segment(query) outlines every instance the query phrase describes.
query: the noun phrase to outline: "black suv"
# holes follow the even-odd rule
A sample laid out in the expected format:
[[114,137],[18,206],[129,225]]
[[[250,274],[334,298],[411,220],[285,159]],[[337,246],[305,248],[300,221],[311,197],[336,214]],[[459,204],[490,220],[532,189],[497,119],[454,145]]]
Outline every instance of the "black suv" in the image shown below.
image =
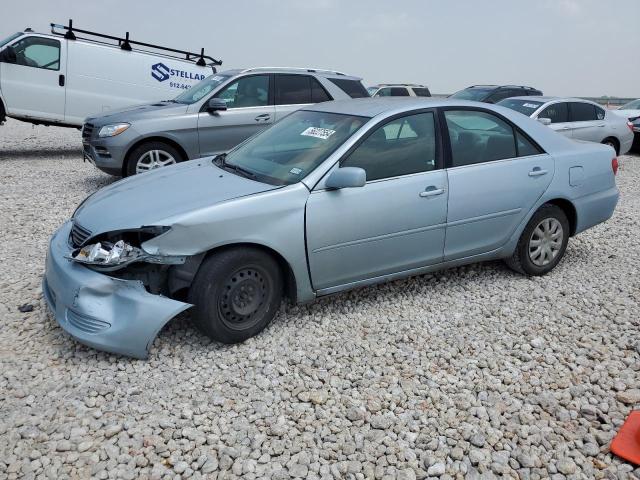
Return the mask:
[[502,86],[494,85],[474,85],[457,92],[449,97],[464,100],[469,100],[490,103],[496,103],[506,98],[518,96],[542,96],[543,92],[532,87],[525,86],[507,85]]

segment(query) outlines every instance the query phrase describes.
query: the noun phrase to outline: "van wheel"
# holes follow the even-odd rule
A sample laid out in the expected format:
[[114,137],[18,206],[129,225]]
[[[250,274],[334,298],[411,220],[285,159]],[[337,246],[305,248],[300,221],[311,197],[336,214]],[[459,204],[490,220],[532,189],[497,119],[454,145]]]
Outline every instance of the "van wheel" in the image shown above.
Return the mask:
[[0,99],[0,125],[1,125],[5,122],[6,118],[6,112],[2,101]]
[[543,204],[532,217],[521,235],[514,253],[510,258],[504,259],[508,266],[517,272],[533,276],[541,276],[551,271],[560,261],[565,253],[569,238],[570,228],[566,215],[560,207],[550,204]]
[[241,342],[261,332],[271,321],[277,312],[283,297],[283,281],[281,269],[276,261],[266,253],[254,248],[236,248],[218,253],[206,259],[198,271],[189,292],[189,302],[193,304],[192,317],[195,324],[203,333],[212,339],[228,344]]
[[610,137],[609,137],[604,140],[600,143],[610,146],[615,150],[617,156],[618,154],[619,156],[620,147],[619,143],[616,138]]
[[175,147],[163,142],[156,141],[144,143],[129,153],[125,171],[127,176],[143,173],[148,171],[167,166],[173,165],[184,160],[182,155]]

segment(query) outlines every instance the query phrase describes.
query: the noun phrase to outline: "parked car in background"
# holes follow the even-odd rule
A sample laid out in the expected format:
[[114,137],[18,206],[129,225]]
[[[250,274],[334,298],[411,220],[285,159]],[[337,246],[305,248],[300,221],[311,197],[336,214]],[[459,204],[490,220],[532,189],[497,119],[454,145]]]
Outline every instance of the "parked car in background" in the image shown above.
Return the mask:
[[110,174],[126,176],[177,163],[186,160],[226,152],[251,136],[303,106],[332,100],[369,97],[359,77],[348,76],[342,73],[317,69],[260,67],[241,70],[228,70],[209,77],[172,100],[134,107],[121,111],[87,119],[82,132],[85,157],[100,169]]
[[35,124],[80,127],[86,117],[136,104],[167,99],[188,88],[216,71],[215,66],[222,63],[210,57],[166,47],[145,44],[145,51],[135,48],[139,43],[126,37],[121,39],[103,34],[52,24],[52,34],[35,33],[29,29],[10,36],[0,42],[0,124],[8,117]]
[[622,116],[633,122],[635,119],[640,118],[640,99],[636,99],[622,106],[618,109],[612,111],[617,114]]
[[617,154],[626,154],[630,149],[633,142],[633,133],[631,123],[611,110],[607,110],[593,102],[577,98],[543,97],[514,97],[502,101],[497,104],[512,109],[538,120],[545,125],[569,138],[606,144],[614,148]]
[[469,100],[487,103],[497,103],[505,98],[528,95],[532,96],[537,95],[543,95],[541,91],[532,87],[525,86],[507,85],[502,86],[492,85],[474,85],[452,94],[449,98],[461,100]]
[[380,84],[372,86],[367,89],[371,97],[403,96],[424,97],[431,97],[431,94],[427,86],[416,84]]
[[504,258],[512,269],[527,275],[542,275],[551,271],[563,258],[569,238],[610,218],[619,199],[615,181],[617,160],[605,145],[572,142],[531,119],[509,109],[456,100],[394,99],[379,98],[328,102],[302,108],[225,154],[188,162],[116,182],[87,198],[50,241],[43,287],[44,296],[61,327],[84,344],[117,353],[144,358],[155,336],[174,315],[193,306],[192,320],[207,336],[225,343],[240,342],[262,331],[274,319],[284,295],[300,303],[349,289],[468,263]]

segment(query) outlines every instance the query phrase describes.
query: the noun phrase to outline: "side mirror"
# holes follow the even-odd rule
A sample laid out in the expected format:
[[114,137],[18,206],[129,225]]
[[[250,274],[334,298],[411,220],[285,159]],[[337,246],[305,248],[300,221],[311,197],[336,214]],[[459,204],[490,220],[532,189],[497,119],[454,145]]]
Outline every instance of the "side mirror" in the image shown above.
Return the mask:
[[546,126],[552,125],[550,124],[552,123],[551,119],[547,118],[538,118],[537,120],[542,124]]
[[8,46],[1,52],[0,53],[0,62],[5,63],[9,63],[13,64],[17,63],[17,56],[15,51],[13,47],[9,46]]
[[342,167],[344,168],[339,168],[333,171],[325,182],[325,187],[332,190],[357,187],[363,187],[366,183],[366,173],[364,169],[357,167]]
[[227,109],[227,105],[225,101],[221,99],[217,98],[212,98],[208,100],[206,105],[206,109],[209,113],[213,113],[217,111],[226,111]]

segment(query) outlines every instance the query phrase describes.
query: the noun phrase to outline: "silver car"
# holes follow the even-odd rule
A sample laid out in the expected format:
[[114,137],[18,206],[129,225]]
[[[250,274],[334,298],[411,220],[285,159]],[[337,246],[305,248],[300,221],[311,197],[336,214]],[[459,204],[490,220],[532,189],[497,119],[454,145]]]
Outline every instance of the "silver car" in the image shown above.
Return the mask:
[[544,97],[540,96],[534,97],[529,96],[525,97],[515,97],[502,100],[499,105],[518,111],[539,121],[545,125],[569,138],[606,144],[614,148],[617,154],[625,154],[630,150],[633,142],[633,132],[631,123],[624,118],[611,111],[607,110],[593,102],[577,98]]
[[228,151],[249,137],[303,106],[333,100],[369,97],[359,78],[338,72],[307,68],[260,67],[242,70],[229,70],[208,77],[172,100],[134,107],[88,119],[82,129],[84,157],[107,174],[126,176],[144,172],[183,161]]
[[562,260],[569,238],[611,217],[619,198],[615,182],[617,160],[608,146],[570,141],[530,118],[503,107],[466,101],[409,99],[362,99],[321,103],[296,112],[226,154],[200,159],[118,181],[87,198],[51,238],[42,291],[60,326],[85,345],[143,358],[157,333],[175,314],[192,307],[192,320],[207,336],[225,343],[240,342],[262,331],[274,317],[284,296],[300,303],[345,290],[468,263],[503,258],[512,269],[527,275],[544,275]]

